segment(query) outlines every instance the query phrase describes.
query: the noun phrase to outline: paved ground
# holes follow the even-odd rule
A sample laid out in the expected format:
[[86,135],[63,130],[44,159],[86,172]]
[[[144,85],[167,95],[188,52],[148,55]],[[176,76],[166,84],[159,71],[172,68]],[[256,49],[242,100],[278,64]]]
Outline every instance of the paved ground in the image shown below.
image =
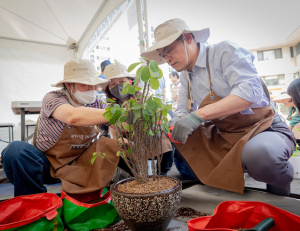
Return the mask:
[[[261,189],[263,190],[266,189],[266,184],[261,182],[256,181],[247,174],[245,174],[245,187]],[[300,179],[294,179],[291,185],[291,193],[300,195]],[[168,175],[176,177],[180,179],[182,178],[174,165]],[[7,129],[1,129],[0,134],[0,139],[7,140],[8,140],[8,134]],[[58,185],[56,186],[49,186],[49,190],[52,192],[60,191],[62,186]],[[0,154],[2,151],[8,144],[4,142],[0,141]],[[13,190],[13,188],[12,187],[8,185],[6,189],[6,193],[4,194],[10,194],[11,190]],[[1,196],[1,194],[2,189],[0,187],[0,200],[3,195],[3,192]],[[0,171],[0,178],[4,173]],[[5,195],[9,197],[11,195]]]

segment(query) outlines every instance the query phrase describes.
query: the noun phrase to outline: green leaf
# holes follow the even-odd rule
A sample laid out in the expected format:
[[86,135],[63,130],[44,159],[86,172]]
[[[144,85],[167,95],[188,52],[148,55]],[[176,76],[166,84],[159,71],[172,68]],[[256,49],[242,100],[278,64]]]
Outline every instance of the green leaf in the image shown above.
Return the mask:
[[94,155],[96,156],[93,156],[91,160],[91,164],[94,164],[94,162],[98,155]]
[[129,101],[125,101],[121,106],[122,109],[128,102]]
[[149,61],[149,59],[145,57],[142,57],[144,60]]
[[166,109],[171,110],[172,110],[172,104],[166,104],[165,107]]
[[108,101],[112,103],[113,103],[115,102],[116,101],[110,98],[107,98]]
[[134,63],[129,66],[127,71],[130,72],[137,66],[143,62],[137,62],[139,63]]
[[134,84],[135,86],[138,85],[139,82],[141,77],[139,76],[137,76],[134,80]]
[[[141,112],[139,111],[135,111],[134,116],[134,117],[133,123],[135,123],[137,119],[141,117]],[[133,129],[133,125],[132,127],[131,131]]]
[[131,85],[128,90],[129,94],[134,95],[136,92],[135,87]]
[[157,65],[156,61],[152,60],[150,62],[150,68],[153,72],[157,72],[159,70],[158,63]]
[[112,117],[109,121],[110,124],[113,125],[115,124],[115,119],[113,118]]
[[147,108],[151,110],[151,109],[155,109],[156,105],[156,102],[150,98],[146,101],[147,107]]
[[150,81],[150,85],[152,89],[157,90],[159,87],[159,83],[158,79],[155,78],[151,78]]
[[163,107],[162,100],[162,99],[155,97],[153,97],[153,100],[158,104],[159,108],[162,108]]
[[137,92],[142,90],[142,88],[140,87],[135,87],[135,89]]
[[135,110],[141,109],[141,105],[137,104],[130,109]]
[[120,127],[121,127],[122,123],[119,119],[117,122],[117,126]]
[[150,68],[150,76],[155,77],[153,78],[158,78],[159,76],[159,72],[153,72]]
[[131,154],[131,149],[130,146],[127,150],[128,153]]
[[148,132],[148,133],[150,136],[154,136],[155,135],[152,131],[151,128]]
[[141,72],[144,66],[141,66],[141,68],[140,66],[136,72],[136,73],[137,79],[138,77],[141,78]]
[[167,125],[166,124],[162,124],[162,127],[165,133],[170,133],[170,131]]
[[168,111],[165,107],[162,111],[162,116],[167,116],[168,112]]
[[106,153],[102,153],[101,156],[103,159],[106,157]]
[[116,108],[112,107],[111,109],[111,113],[114,114],[116,112]]
[[148,81],[150,77],[150,73],[149,68],[148,66],[144,66],[141,72],[141,79],[145,82],[147,82]]
[[98,153],[96,152],[94,152],[93,155],[94,156],[98,155]]
[[151,119],[151,117],[145,112],[147,111],[143,111],[143,117],[145,121],[150,121]]
[[158,70],[159,74],[159,78],[158,76],[159,79],[163,77],[163,73],[161,69]]
[[121,152],[119,151],[115,154],[118,156],[122,155],[121,154]]
[[129,124],[126,124],[123,126],[124,130],[129,131]]
[[155,114],[150,110],[144,110],[143,112],[150,116],[153,116]]

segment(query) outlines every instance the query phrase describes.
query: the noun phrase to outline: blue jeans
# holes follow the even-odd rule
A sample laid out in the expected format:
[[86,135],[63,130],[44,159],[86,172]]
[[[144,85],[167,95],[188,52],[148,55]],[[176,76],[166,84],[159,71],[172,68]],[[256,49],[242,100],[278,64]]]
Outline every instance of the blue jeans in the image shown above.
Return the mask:
[[161,162],[161,175],[162,175],[166,176],[168,171],[171,170],[173,163],[174,159],[173,150],[168,152],[167,152],[163,154]]
[[60,180],[51,177],[50,172],[50,163],[43,152],[29,143],[20,141],[14,141],[7,146],[2,152],[2,162],[4,171],[7,176],[9,180],[14,186],[14,196],[25,195],[48,192],[44,184],[51,184],[60,182]]
[[195,176],[185,160],[184,160],[182,156],[179,152],[172,143],[174,154],[174,162],[177,169],[181,175],[183,177],[188,180],[198,180],[196,176]]

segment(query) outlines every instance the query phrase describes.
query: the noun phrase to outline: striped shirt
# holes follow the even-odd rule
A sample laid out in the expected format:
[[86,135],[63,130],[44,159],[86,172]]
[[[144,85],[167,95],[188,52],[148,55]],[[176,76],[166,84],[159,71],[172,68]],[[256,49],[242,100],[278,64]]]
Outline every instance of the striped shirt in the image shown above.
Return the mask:
[[[52,117],[53,112],[55,111],[58,106],[65,104],[70,104],[66,95],[60,92],[53,91],[46,94],[42,101],[42,106],[40,114],[39,121],[37,136],[37,140],[36,144],[38,149],[44,152],[48,150],[53,147],[55,143],[59,140],[65,125],[65,123]],[[97,99],[94,103],[85,105],[88,107],[103,109],[107,107],[107,104],[103,104]]]

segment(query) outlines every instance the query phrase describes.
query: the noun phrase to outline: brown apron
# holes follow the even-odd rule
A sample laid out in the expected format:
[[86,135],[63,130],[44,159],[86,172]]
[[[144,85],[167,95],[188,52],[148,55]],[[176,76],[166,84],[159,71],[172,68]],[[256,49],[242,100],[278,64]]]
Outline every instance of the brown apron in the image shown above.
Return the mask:
[[[60,137],[56,144],[52,148],[45,152],[46,155],[51,164],[51,176],[62,180],[62,190],[67,193],[79,194],[96,191],[107,186],[110,182],[114,174],[119,158],[115,155],[119,149],[115,140],[106,137],[102,137],[91,144],[91,142],[97,135],[96,129],[92,126],[83,126],[85,127],[71,126],[66,124]],[[104,152],[107,158],[115,164],[110,163],[107,159],[100,156],[96,158],[94,164],[91,164],[91,160],[94,152]]]
[[[222,118],[212,120],[212,122],[208,122],[196,129],[188,138],[185,144],[180,144],[176,143],[175,145],[194,173],[200,181],[206,185],[238,193],[243,194],[244,190],[244,174],[241,162],[241,155],[243,148],[247,141],[256,135],[270,127],[273,121],[275,114],[271,106],[259,108],[252,108],[253,114],[244,114],[238,113]],[[210,85],[210,92],[202,102],[199,109],[205,106],[219,101],[221,98],[213,92],[209,70],[208,61],[207,66]]]

